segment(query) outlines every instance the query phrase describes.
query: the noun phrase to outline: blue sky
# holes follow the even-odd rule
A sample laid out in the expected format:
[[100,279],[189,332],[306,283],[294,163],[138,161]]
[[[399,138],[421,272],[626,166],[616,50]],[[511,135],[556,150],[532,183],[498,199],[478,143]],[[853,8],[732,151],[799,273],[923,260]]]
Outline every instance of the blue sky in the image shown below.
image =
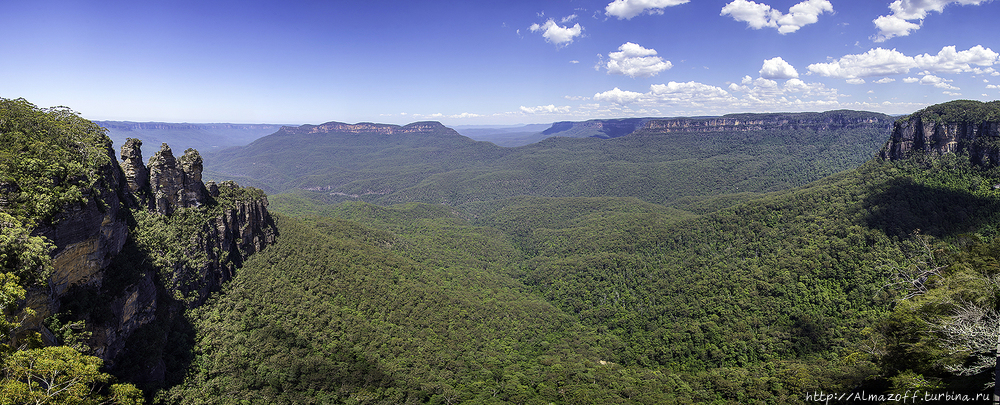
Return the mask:
[[613,117],[718,115],[739,112],[822,111],[845,108],[899,114],[953,99],[1000,100],[1000,0],[790,0],[414,1],[168,1],[8,0],[0,8],[0,98],[24,98],[40,106],[66,105],[93,120],[314,124],[330,121],[404,123],[433,119],[449,125],[540,123]]

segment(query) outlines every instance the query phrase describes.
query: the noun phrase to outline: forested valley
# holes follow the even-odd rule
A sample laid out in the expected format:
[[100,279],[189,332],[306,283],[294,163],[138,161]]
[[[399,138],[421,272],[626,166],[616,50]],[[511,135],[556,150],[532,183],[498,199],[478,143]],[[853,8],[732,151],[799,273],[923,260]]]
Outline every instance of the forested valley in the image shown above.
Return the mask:
[[[472,141],[434,122],[397,126],[330,124],[283,129],[244,147],[205,155],[205,176],[265,190],[228,188],[208,204],[158,216],[138,208],[129,211],[131,238],[114,266],[134,278],[153,277],[172,315],[138,330],[162,343],[122,353],[157,353],[162,373],[142,373],[143,363],[118,360],[104,367],[86,346],[95,342],[85,326],[58,329],[73,322],[100,323],[104,312],[66,300],[41,332],[63,330],[58,337],[35,336],[19,325],[27,294],[51,277],[51,242],[31,230],[89,196],[107,162],[101,151],[109,140],[72,113],[26,107],[23,101],[9,100],[0,127],[4,155],[1,167],[5,324],[3,403],[21,403],[33,386],[19,372],[18,359],[62,348],[91,363],[93,403],[238,404],[373,404],[428,403],[534,404],[809,403],[813,393],[986,393],[993,374],[999,323],[997,277],[1000,270],[1000,168],[999,103],[952,101],[897,118],[857,111],[796,114],[746,114],[702,119],[652,120],[635,133],[611,138],[553,138],[513,149]],[[201,224],[241,201],[266,201],[278,238],[247,257],[226,281],[200,303],[187,270],[208,259],[184,255]],[[934,129],[931,137],[905,136],[903,122]],[[109,283],[72,297],[117,297]],[[53,161],[66,162],[57,174],[39,172]]]

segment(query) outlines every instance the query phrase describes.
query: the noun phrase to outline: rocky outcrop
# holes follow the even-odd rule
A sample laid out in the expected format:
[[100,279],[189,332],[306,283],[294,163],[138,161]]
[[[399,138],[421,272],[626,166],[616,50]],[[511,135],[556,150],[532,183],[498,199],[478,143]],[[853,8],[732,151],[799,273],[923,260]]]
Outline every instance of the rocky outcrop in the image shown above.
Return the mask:
[[[191,284],[198,287],[191,306],[200,306],[211,292],[218,290],[223,283],[233,278],[237,269],[242,266],[244,259],[276,242],[277,232],[275,224],[267,209],[267,198],[237,200],[231,208],[226,210],[219,216],[208,221],[192,239],[193,250],[206,255],[208,261],[197,271],[198,281]],[[220,186],[220,192],[232,192],[239,188],[234,182],[223,182]]]
[[43,323],[46,318],[60,311],[60,300],[72,286],[100,287],[103,277],[103,271],[122,250],[129,234],[127,209],[129,208],[127,198],[128,188],[122,172],[109,149],[110,163],[100,168],[97,174],[101,177],[97,187],[82,189],[85,203],[68,205],[50,221],[35,228],[32,236],[44,236],[55,245],[55,249],[51,252],[54,270],[45,286],[30,289],[26,297],[27,306],[34,312],[22,323],[23,328],[29,330],[44,330]]
[[925,118],[919,113],[896,122],[890,139],[880,152],[882,159],[895,160],[905,159],[915,154],[925,154],[936,156],[952,153],[967,153],[973,162],[985,166],[995,166],[1000,164],[1000,122],[975,122],[971,121],[947,122]]
[[[49,222],[35,228],[33,235],[46,237],[56,246],[52,254],[54,271],[46,284],[29,290],[25,303],[34,312],[22,322],[24,330],[39,331],[48,344],[57,344],[57,336],[46,328],[46,319],[55,314],[68,317],[68,321],[85,320],[91,337],[87,343],[112,371],[124,356],[131,356],[127,344],[138,331],[145,328],[166,341],[171,327],[184,309],[200,305],[226,281],[231,279],[249,256],[276,242],[277,229],[268,211],[266,195],[255,189],[242,189],[233,182],[202,184],[203,160],[196,150],[190,149],[177,160],[166,143],[150,160],[148,167],[142,164],[141,141],[130,139],[121,149],[121,165],[114,158],[112,150],[108,147],[109,162],[99,170],[95,187],[82,189],[85,202],[67,206]],[[150,251],[129,240],[136,231],[133,210],[146,210],[158,213],[167,224],[179,209],[202,207],[194,218],[206,218],[189,234],[182,235],[183,256],[199,258],[183,262],[165,272],[150,266],[162,252]],[[62,310],[81,294],[99,297],[100,314],[67,314]],[[146,365],[133,381],[162,381],[164,377],[163,357],[138,360]]]
[[161,215],[171,215],[177,208],[198,207],[204,205],[208,194],[202,181],[203,162],[201,157],[195,149],[188,149],[180,159],[175,159],[168,145],[163,143],[160,150],[149,159],[149,181],[152,199],[150,203],[153,209]]
[[128,184],[129,189],[134,196],[141,196],[144,200],[148,198],[149,190],[149,171],[143,162],[141,150],[142,141],[134,138],[128,138],[122,146],[120,155],[121,159],[121,166]]

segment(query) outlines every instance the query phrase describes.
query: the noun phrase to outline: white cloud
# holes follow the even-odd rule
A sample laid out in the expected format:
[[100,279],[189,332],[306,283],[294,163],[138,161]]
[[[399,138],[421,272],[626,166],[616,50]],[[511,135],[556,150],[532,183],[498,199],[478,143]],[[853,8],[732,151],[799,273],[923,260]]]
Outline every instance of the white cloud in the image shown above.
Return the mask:
[[795,68],[780,57],[776,57],[764,61],[761,70],[759,71],[760,77],[768,79],[786,79],[797,78],[799,75]]
[[696,82],[679,83],[671,81],[666,84],[655,84],[650,86],[650,92],[642,93],[622,90],[616,87],[611,90],[602,93],[598,93],[592,98],[596,101],[609,102],[619,105],[636,104],[644,106],[677,105],[702,105],[708,103],[715,103],[734,99],[727,91],[721,88]]
[[914,57],[915,64],[919,68],[941,73],[952,73],[971,72],[975,70],[969,65],[990,66],[997,62],[999,54],[981,45],[976,46],[964,51],[956,51],[956,46],[947,46],[942,48],[937,55],[933,55],[925,54]]
[[849,79],[854,78],[906,73],[915,66],[913,59],[895,50],[887,50],[880,48],[874,48],[863,54],[844,55],[841,59],[832,62],[811,64],[807,68],[811,73],[815,73],[823,76]]
[[657,102],[684,102],[691,101],[696,102],[730,98],[730,94],[721,88],[692,81],[684,83],[680,83],[672,81],[666,84],[655,84],[650,86],[650,93]]
[[565,114],[572,110],[570,106],[557,107],[551,104],[546,106],[542,106],[530,107],[520,106],[520,112],[528,114]]
[[865,83],[865,80],[860,78],[851,78],[846,80],[846,83],[856,85]]
[[647,49],[635,43],[628,42],[618,47],[619,51],[608,54],[609,59],[605,66],[609,74],[619,74],[631,77],[649,77],[657,75],[658,73],[671,68],[673,63],[664,60],[658,56],[654,56],[658,53],[652,49]]
[[651,14],[662,14],[664,8],[688,3],[691,0],[616,0],[605,7],[605,15],[614,16],[620,19],[630,19],[642,13],[647,11]]
[[733,0],[722,8],[720,15],[729,15],[737,21],[746,22],[750,28],[759,29],[766,27],[775,28],[782,34],[794,32],[806,25],[816,23],[820,14],[834,11],[832,5],[829,0],[806,0],[791,6],[787,15],[764,4],[746,0]]
[[946,73],[951,74],[972,72],[986,73],[986,69],[972,67],[971,65],[990,66],[997,63],[1000,59],[1000,55],[990,49],[978,45],[964,51],[956,51],[956,46],[947,46],[942,48],[937,55],[924,54],[913,57],[905,55],[893,49],[874,48],[863,54],[844,55],[841,59],[826,63],[811,64],[806,68],[811,72],[827,77],[850,79],[897,74],[904,74],[915,68],[935,73]]
[[848,95],[839,94],[838,89],[826,87],[823,83],[809,83],[797,78],[788,79],[783,83],[775,80],[746,76],[737,82],[728,83],[726,89],[704,83],[692,82],[681,83],[675,82],[650,86],[646,93],[618,89],[596,94],[593,99],[595,103],[582,106],[574,113],[584,117],[607,116],[681,116],[720,115],[739,111],[750,112],[826,111],[838,109],[848,109],[876,111],[892,114],[904,114],[926,107],[925,103],[890,101],[866,101],[844,102]]
[[832,5],[828,0],[806,0],[790,7],[789,13],[778,19],[779,33],[784,34],[796,31],[806,25],[817,23],[819,15],[825,12],[834,12]]
[[578,22],[573,27],[563,26],[559,26],[553,19],[549,19],[542,25],[536,23],[527,28],[532,32],[542,31],[542,35],[545,40],[556,45],[567,45],[572,42],[574,38],[582,35],[582,28]]
[[594,95],[593,100],[600,101],[610,102],[618,104],[630,104],[639,101],[645,94],[641,93],[629,91],[624,91],[616,87],[614,89],[600,93]]
[[993,68],[991,67],[983,69],[984,68],[973,68],[972,72],[977,75],[981,75],[1000,76],[1000,72],[997,71]]
[[960,96],[963,94],[961,93],[954,92],[948,91],[943,91],[942,93],[946,95],[953,96]]
[[889,78],[884,78],[877,80],[873,81],[874,83],[881,84],[885,84],[890,83],[895,81],[895,79]]
[[572,21],[578,17],[578,15],[574,14],[572,14],[561,19],[560,22],[564,24],[565,24]]
[[578,64],[581,63],[577,60],[570,60],[569,63],[574,64]]
[[911,31],[914,31],[920,28],[919,24],[913,23],[893,15],[888,16],[881,16],[872,21],[880,32],[875,36],[871,38],[876,42],[883,42],[893,37],[900,36],[905,36],[909,35]]
[[[899,36],[905,36],[920,28],[924,19],[930,11],[941,13],[947,5],[953,4],[966,5],[978,5],[991,0],[897,0],[888,5],[893,14],[878,17],[873,22],[879,31],[871,38],[876,42],[883,42],[891,38]],[[912,20],[918,20],[920,23],[913,23]]]
[[960,90],[959,88],[954,86],[950,84],[948,84],[954,80],[945,79],[932,75],[926,75],[919,80],[919,84],[926,85],[932,85],[935,87],[950,90]]
[[1000,89],[1000,85],[987,85],[986,88],[989,89]]
[[903,79],[904,83],[915,83],[919,81],[919,79],[918,78],[908,77]]

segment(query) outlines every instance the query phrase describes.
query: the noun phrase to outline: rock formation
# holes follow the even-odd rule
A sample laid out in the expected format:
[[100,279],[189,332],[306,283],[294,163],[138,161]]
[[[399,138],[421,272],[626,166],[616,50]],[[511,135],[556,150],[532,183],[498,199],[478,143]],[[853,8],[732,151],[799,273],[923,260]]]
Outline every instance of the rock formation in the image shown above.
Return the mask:
[[148,197],[149,187],[149,171],[143,163],[141,149],[142,141],[134,138],[128,138],[121,148],[121,166],[128,184],[131,193],[137,196]]
[[198,207],[205,204],[208,193],[201,179],[203,167],[202,158],[195,149],[188,149],[179,160],[175,159],[168,145],[163,143],[160,150],[149,159],[149,182],[152,197],[151,206],[158,213],[162,215],[171,215],[177,208]]
[[941,122],[925,118],[920,114],[914,114],[896,122],[890,139],[880,152],[882,158],[888,160],[900,160],[917,153],[939,156],[949,153],[967,153],[973,162],[985,166],[995,166],[1000,164],[1000,122],[974,122],[970,121],[954,122]]
[[[83,290],[98,294],[106,307],[98,318],[85,318],[91,337],[87,343],[113,372],[120,359],[130,354],[126,343],[140,330],[153,330],[165,341],[173,323],[184,309],[201,305],[211,293],[232,277],[248,256],[275,242],[278,231],[267,209],[267,198],[257,189],[243,189],[231,182],[206,187],[201,178],[203,162],[197,151],[190,149],[178,160],[165,143],[150,159],[148,167],[142,164],[141,141],[130,138],[121,149],[121,165],[114,158],[112,150],[108,148],[109,162],[98,171],[100,178],[93,187],[82,189],[85,203],[68,205],[51,221],[36,228],[32,234],[47,237],[56,247],[52,254],[54,271],[47,284],[29,290],[24,304],[34,312],[22,322],[24,330],[39,331],[46,343],[55,344],[58,338],[45,325],[47,318],[64,310],[65,304]],[[164,216],[166,221],[181,208],[204,207],[198,212],[207,219],[189,235],[183,255],[199,259],[177,264],[170,272],[145,271],[160,253],[142,251],[129,241],[134,228],[133,210],[148,210]],[[163,357],[139,360],[145,365],[140,375],[128,376],[133,381],[162,381],[164,377]],[[231,196],[224,204],[215,201],[220,195]],[[135,273],[128,276],[111,272]]]

